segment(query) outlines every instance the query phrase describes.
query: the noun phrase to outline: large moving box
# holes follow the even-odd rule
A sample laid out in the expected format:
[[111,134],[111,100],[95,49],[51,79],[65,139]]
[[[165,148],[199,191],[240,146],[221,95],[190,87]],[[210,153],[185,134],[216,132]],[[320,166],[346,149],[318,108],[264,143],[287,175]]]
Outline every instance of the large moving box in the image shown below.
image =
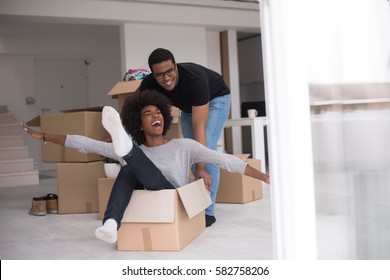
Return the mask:
[[[216,202],[225,203],[245,203],[256,200],[263,198],[262,191],[262,181],[248,176],[229,172],[223,169],[221,169],[219,186],[216,198]],[[261,170],[261,162],[260,160],[248,158],[249,155],[245,154],[246,155],[235,155],[248,163],[253,167],[257,169]]]
[[98,178],[105,177],[104,169],[102,160],[97,162],[79,163],[57,163],[57,183],[58,205],[60,214],[81,213],[94,213],[99,212],[98,195]]
[[[124,214],[121,227],[118,232],[118,250],[145,251],[176,251],[182,249],[199,235],[205,228],[205,216],[204,209],[208,207],[211,203],[210,195],[206,192],[203,180],[198,180],[175,190],[163,190],[157,191],[139,190],[135,190],[132,195],[130,202]],[[99,217],[103,217],[114,180],[109,178],[99,178],[99,187]]]
[[[65,111],[61,113],[42,115],[35,118],[27,123],[29,126],[40,126],[42,132],[61,135],[72,134],[83,135],[98,140],[104,141],[110,137],[108,132],[104,128],[102,124],[102,115],[101,113],[102,107],[95,107],[91,108],[87,108]],[[101,156],[96,154],[88,153],[89,154],[81,153],[74,149],[64,147],[60,145],[50,143],[44,144],[42,141],[41,152],[42,162],[88,162],[101,160]]]
[[122,221],[122,225],[118,232],[118,250],[165,251],[176,251],[182,249],[199,235],[205,228],[205,214],[204,209],[208,207],[211,203],[210,195],[206,192],[203,180],[199,180],[174,190],[168,190],[154,191],[138,190],[134,191],[132,198],[126,210]]
[[115,85],[110,91],[107,95],[114,99],[118,99],[118,112],[121,112],[122,107],[126,98],[132,94],[136,92],[141,84],[142,80],[131,80],[129,81],[119,82],[115,84]]

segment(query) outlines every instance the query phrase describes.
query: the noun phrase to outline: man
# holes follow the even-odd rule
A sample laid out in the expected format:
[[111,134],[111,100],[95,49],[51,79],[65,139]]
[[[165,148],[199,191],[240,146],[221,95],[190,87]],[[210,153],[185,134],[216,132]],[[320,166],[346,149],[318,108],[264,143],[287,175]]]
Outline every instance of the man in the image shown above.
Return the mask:
[[[151,72],[141,83],[140,90],[153,89],[168,97],[174,106],[178,107],[181,111],[181,124],[184,138],[191,138],[213,150],[217,150],[217,144],[220,137],[229,114],[230,104],[230,90],[224,81],[221,75],[209,69],[197,64],[191,63],[176,63],[174,56],[170,51],[162,48],[158,48],[151,53],[149,57],[148,62]],[[220,174],[218,165],[199,163],[193,169],[196,178],[204,178],[206,186],[211,184],[210,193],[212,201],[212,205],[206,209],[206,226],[211,226],[216,220],[214,214],[215,201],[219,183],[219,178]]]

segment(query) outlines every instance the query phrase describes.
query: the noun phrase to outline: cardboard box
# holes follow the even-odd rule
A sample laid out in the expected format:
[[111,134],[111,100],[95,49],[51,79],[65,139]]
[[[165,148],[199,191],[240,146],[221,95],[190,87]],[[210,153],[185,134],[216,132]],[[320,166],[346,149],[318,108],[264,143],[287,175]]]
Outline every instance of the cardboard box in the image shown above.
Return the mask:
[[[102,107],[94,107],[92,108],[86,108],[64,111],[62,113],[42,115],[35,118],[26,123],[27,125],[34,126],[40,126],[42,132],[62,135],[71,134],[83,135],[95,139],[104,141],[110,137],[109,133],[104,128],[102,124],[102,115],[101,113]],[[64,147],[56,144],[50,143],[44,144],[42,141],[41,148],[41,158],[42,162],[89,162],[101,160],[101,156],[96,154],[88,153],[90,154],[81,153],[74,149]]]
[[181,138],[183,137],[182,132],[181,126],[180,122],[176,123],[171,123],[170,127],[165,136],[165,137],[169,139],[176,138]]
[[109,198],[113,185],[115,181],[115,178],[99,178],[98,181],[98,195],[99,215],[99,219],[103,219],[104,218],[104,214],[106,209]]
[[173,122],[180,122],[178,121],[177,121],[180,117],[181,112],[180,109],[174,106],[172,106],[171,109],[171,114],[173,118]]
[[[112,88],[108,94],[111,98],[118,99],[118,112],[121,112],[125,99],[132,94],[137,93],[138,89],[142,82],[142,80],[129,80],[131,81],[119,82]],[[172,106],[172,111],[171,113],[173,118],[176,119],[180,117],[180,109],[174,106]]]
[[142,81],[143,80],[132,80],[128,81],[115,83],[117,84],[112,88],[108,94],[108,96],[109,96],[114,99],[118,99],[118,112],[121,112],[122,107],[126,98],[137,91]]
[[57,163],[57,188],[59,212],[60,214],[81,213],[96,213],[99,211],[98,196],[98,189],[97,185],[98,179],[105,176],[104,169],[102,160],[97,162],[79,163]]
[[155,251],[177,251],[182,249],[198,236],[205,228],[205,216],[204,209],[208,207],[211,203],[210,195],[206,192],[203,180],[198,180],[180,188],[173,190],[147,191],[148,190],[135,190],[128,206],[124,214],[121,227],[118,232],[118,250]]
[[[223,169],[221,169],[219,186],[216,198],[216,202],[223,203],[245,203],[256,200],[263,198],[262,189],[262,181],[256,179],[248,176],[229,172]],[[257,169],[261,170],[261,162],[260,160],[248,158],[249,155],[245,154],[246,155],[235,155],[250,164],[249,165]]]

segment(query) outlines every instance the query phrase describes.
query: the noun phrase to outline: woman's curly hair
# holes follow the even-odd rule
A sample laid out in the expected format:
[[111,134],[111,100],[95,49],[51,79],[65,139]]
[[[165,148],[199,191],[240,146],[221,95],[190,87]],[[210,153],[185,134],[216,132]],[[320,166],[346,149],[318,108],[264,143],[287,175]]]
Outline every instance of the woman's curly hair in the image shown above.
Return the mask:
[[165,136],[170,126],[172,120],[171,111],[171,102],[167,97],[155,90],[143,90],[145,91],[138,92],[127,97],[125,101],[121,111],[121,115],[122,123],[125,129],[132,137],[134,142],[138,145],[144,144],[146,140],[143,129],[141,131],[142,125],[142,118],[141,113],[143,108],[150,105],[154,105],[161,111],[164,121],[163,135]]

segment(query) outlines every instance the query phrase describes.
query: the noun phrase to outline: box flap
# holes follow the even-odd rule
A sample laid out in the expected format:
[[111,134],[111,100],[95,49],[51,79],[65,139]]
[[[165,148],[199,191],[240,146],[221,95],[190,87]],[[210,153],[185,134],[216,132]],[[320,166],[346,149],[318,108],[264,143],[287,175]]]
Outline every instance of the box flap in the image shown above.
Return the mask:
[[210,196],[210,194],[206,191],[203,179],[198,180],[177,189],[182,202],[190,219],[192,218],[208,207],[212,202]]
[[[63,110],[59,113],[63,113],[80,112],[86,111],[95,112],[101,112],[103,108],[103,106],[97,106],[95,107],[91,107],[81,108],[75,109]],[[30,120],[26,122],[27,125],[33,127],[40,127],[41,125],[41,115],[39,115]],[[55,114],[60,114],[58,113],[52,113]],[[51,114],[46,114],[49,115],[53,115]]]
[[177,192],[174,190],[161,190],[157,191],[141,190],[134,190],[129,204],[125,211],[122,221],[123,222],[156,223],[170,223],[174,222],[174,208],[175,204],[174,202],[175,196]]
[[250,155],[251,154],[234,154],[234,155],[244,161],[248,159]]
[[112,96],[114,98],[116,97],[117,99],[117,95],[135,92],[141,84],[142,80],[132,80],[124,82],[119,82],[112,88],[108,94],[108,96]]

